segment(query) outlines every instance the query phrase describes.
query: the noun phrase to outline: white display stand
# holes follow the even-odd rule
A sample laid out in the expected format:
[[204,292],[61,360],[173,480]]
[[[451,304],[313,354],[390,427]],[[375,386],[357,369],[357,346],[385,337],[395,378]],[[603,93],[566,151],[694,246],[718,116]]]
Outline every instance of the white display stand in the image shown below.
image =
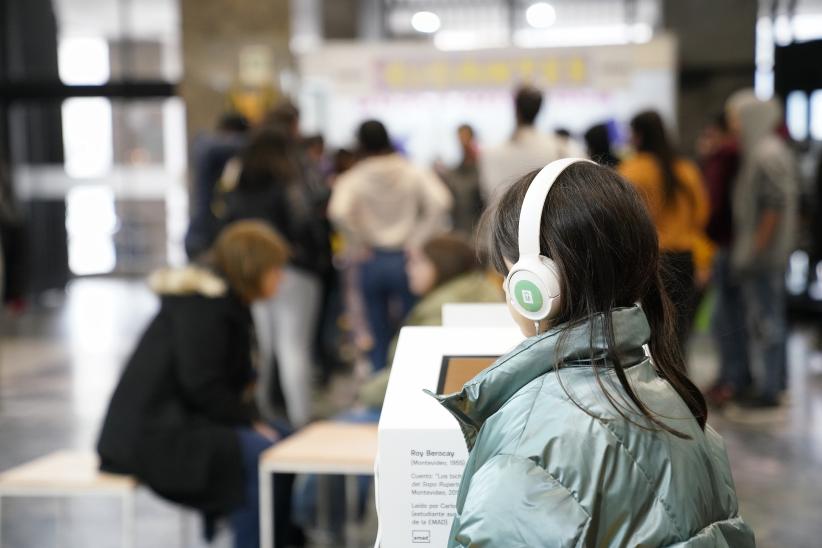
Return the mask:
[[442,310],[442,322],[444,327],[517,327],[505,303],[452,303],[443,305]]
[[504,355],[524,339],[517,328],[439,327],[406,327],[401,330],[378,430],[377,487],[377,507],[380,521],[378,545],[384,548],[418,547],[427,545],[439,547],[446,545],[455,508],[456,496],[467,455],[464,439],[457,422],[449,412],[423,390],[437,391],[444,359],[448,357],[493,357]]

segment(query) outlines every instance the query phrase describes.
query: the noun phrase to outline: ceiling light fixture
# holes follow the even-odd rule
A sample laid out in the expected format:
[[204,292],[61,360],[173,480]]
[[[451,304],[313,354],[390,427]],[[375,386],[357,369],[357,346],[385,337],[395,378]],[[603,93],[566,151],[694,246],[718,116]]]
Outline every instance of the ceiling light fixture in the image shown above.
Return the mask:
[[430,34],[434,33],[440,28],[441,24],[439,16],[433,12],[427,11],[416,12],[412,17],[411,24],[414,30],[421,33]]
[[536,2],[528,7],[526,11],[526,20],[531,27],[538,28],[547,28],[553,25],[556,20],[556,12],[554,7],[550,4],[546,2]]

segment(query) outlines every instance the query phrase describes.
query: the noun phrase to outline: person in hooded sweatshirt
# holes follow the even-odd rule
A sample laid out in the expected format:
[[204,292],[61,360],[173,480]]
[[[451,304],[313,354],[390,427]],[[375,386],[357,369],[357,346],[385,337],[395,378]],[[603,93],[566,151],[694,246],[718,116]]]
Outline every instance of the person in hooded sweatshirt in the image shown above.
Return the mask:
[[453,200],[449,188],[431,171],[419,168],[394,151],[385,126],[375,119],[363,123],[358,130],[358,139],[363,159],[338,179],[334,187],[327,214],[346,240],[346,244],[360,260],[359,281],[367,319],[374,344],[369,353],[372,367],[377,370],[385,368],[389,344],[404,317],[408,314],[415,301],[409,287],[405,267],[404,248],[422,243],[446,228]]
[[[97,445],[102,471],[132,475],[163,498],[202,512],[206,518],[206,538],[213,536],[215,517],[229,516],[236,548],[255,548],[259,546],[259,492],[257,465],[261,453],[289,432],[283,426],[263,423],[253,401],[253,332],[249,304],[276,294],[289,251],[285,241],[260,221],[240,221],[225,228],[199,264],[155,272],[148,282],[161,299],[159,311],[146,329],[128,361],[110,401]],[[288,536],[299,544],[299,536],[289,522],[292,476],[275,483],[277,546],[284,546]]]
[[[755,407],[776,407],[780,392],[786,388],[787,328],[784,277],[790,254],[795,248],[798,225],[799,188],[796,158],[777,130],[782,118],[781,108],[775,100],[763,101],[758,99],[752,90],[741,90],[729,98],[727,106],[730,126],[739,139],[741,163],[733,189],[732,200],[734,238],[731,250],[731,274],[740,284],[744,305],[751,357],[761,360],[761,371],[753,398],[740,402]],[[737,377],[746,378],[743,371]]]

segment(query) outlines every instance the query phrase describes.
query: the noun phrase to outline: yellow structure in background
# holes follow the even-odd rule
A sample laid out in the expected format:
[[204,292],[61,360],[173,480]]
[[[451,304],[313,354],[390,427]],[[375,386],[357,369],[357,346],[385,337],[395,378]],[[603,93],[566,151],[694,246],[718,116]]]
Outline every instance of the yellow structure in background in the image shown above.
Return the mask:
[[536,85],[553,86],[580,87],[588,85],[588,60],[580,56],[560,56],[548,58],[536,59],[532,57],[488,58],[464,58],[451,61],[435,60],[397,60],[386,63],[378,73],[379,82],[389,91],[408,91],[424,89],[440,90],[444,89],[485,87],[507,89],[522,82],[529,82]]
[[246,87],[238,86],[231,90],[228,95],[228,101],[230,110],[236,111],[244,116],[253,124],[257,124],[262,121],[266,113],[274,107],[280,101],[281,93],[271,85],[259,87]]

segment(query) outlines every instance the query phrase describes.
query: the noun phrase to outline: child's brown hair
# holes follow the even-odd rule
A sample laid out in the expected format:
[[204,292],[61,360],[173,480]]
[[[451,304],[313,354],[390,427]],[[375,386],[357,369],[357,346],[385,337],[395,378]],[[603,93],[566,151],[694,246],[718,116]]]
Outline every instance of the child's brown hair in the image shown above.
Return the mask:
[[206,257],[206,262],[224,276],[232,289],[246,302],[251,302],[260,296],[263,276],[273,268],[280,268],[287,262],[290,254],[289,246],[279,234],[265,222],[250,220],[234,222],[223,229]]

